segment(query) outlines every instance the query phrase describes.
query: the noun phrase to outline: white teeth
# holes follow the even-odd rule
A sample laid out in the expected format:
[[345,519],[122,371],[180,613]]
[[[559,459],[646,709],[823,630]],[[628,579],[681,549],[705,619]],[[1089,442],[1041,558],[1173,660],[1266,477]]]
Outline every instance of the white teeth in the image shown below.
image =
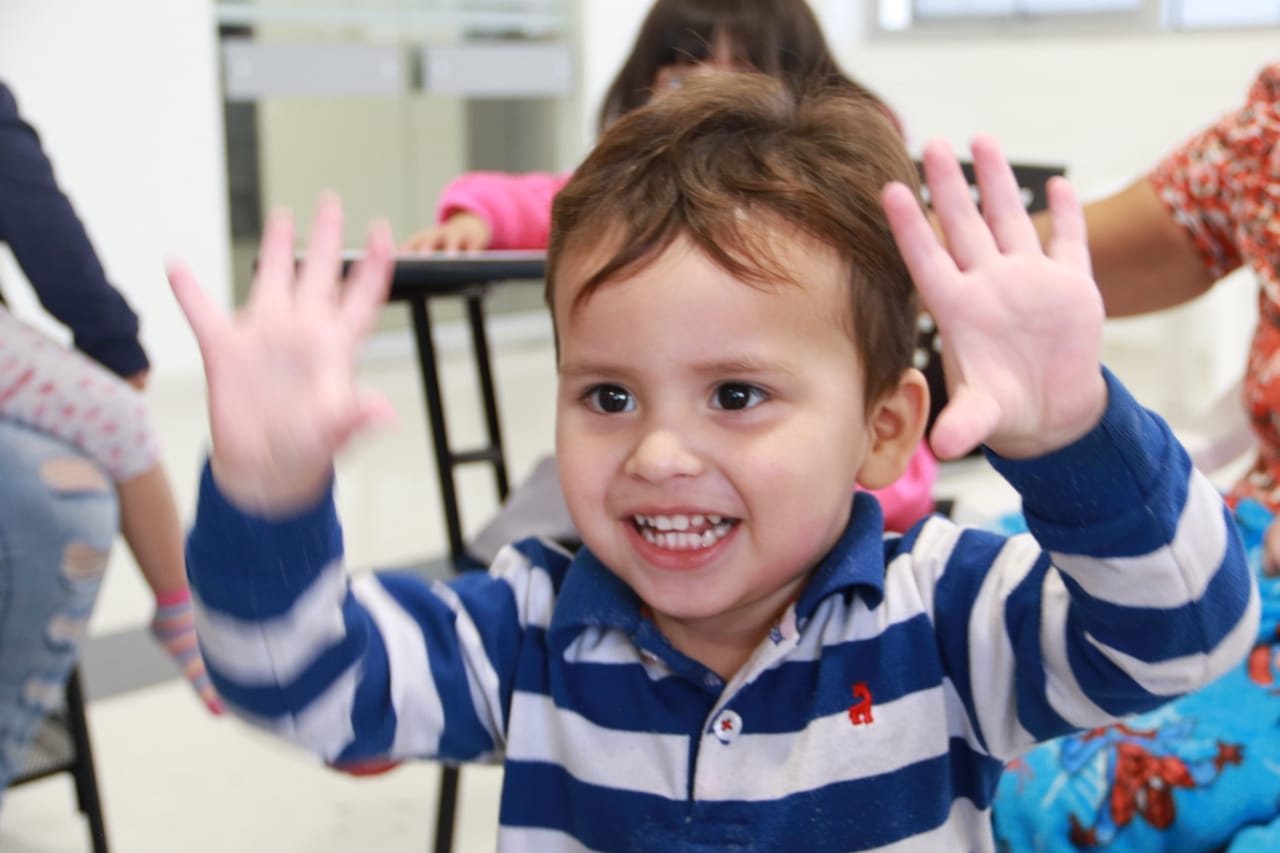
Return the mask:
[[[633,520],[643,538],[653,545],[670,550],[694,550],[711,547],[733,528],[734,522],[718,516],[686,515],[669,516],[634,516]],[[689,532],[689,527],[700,527],[708,521],[712,524],[706,530]]]
[[676,514],[668,516],[635,516],[636,521],[641,524],[655,528],[661,531],[686,531],[692,528],[700,527],[705,523],[710,522],[713,526],[720,522],[721,517],[713,516]]

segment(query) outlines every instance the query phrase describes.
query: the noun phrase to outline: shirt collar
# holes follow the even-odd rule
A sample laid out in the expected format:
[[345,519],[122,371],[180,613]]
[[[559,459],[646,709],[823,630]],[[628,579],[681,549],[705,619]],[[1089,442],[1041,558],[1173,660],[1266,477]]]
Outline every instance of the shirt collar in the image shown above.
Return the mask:
[[796,604],[796,614],[799,621],[807,620],[822,601],[834,595],[860,590],[870,607],[877,607],[883,599],[886,556],[883,515],[877,499],[864,492],[858,492],[854,499],[850,520],[841,536],[815,569]]
[[[796,605],[797,620],[805,621],[825,598],[848,591],[860,590],[871,607],[878,606],[883,597],[885,558],[882,514],[877,499],[860,491],[855,497],[849,523],[833,547],[814,569]],[[643,603],[635,593],[584,546],[576,554],[567,571],[549,627],[550,632],[591,627],[615,628],[632,635],[641,623]]]

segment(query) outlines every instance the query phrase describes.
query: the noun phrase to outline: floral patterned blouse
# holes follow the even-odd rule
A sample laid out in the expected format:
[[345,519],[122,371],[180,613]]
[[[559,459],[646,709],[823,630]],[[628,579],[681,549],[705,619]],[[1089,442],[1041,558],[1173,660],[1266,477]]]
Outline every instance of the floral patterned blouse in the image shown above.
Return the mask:
[[1150,175],[1153,186],[1178,223],[1185,228],[1212,277],[1219,278],[1246,264],[1253,269],[1259,282],[1259,321],[1253,335],[1244,384],[1244,401],[1259,442],[1258,456],[1248,473],[1231,489],[1231,503],[1250,496],[1274,510],[1280,510],[1280,215],[1280,123],[1280,65],[1267,66],[1252,85],[1246,103],[1176,149]]

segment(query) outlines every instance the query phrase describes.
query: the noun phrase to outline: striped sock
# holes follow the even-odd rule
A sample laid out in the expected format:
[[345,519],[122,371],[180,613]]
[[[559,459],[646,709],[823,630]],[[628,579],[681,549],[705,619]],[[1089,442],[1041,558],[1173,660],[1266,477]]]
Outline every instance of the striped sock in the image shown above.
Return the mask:
[[154,637],[177,663],[201,699],[211,712],[219,716],[222,712],[222,706],[212,685],[199,650],[195,629],[193,612],[189,589],[184,588],[157,594],[156,599],[157,609],[150,627]]

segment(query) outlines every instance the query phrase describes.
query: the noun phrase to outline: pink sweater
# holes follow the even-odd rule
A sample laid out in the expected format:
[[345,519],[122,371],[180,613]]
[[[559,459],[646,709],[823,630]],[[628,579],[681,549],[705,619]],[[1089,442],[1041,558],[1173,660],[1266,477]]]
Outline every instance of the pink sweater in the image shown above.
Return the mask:
[[552,200],[573,173],[554,174],[544,173],[515,174],[495,172],[473,172],[458,177],[445,188],[438,204],[437,221],[442,222],[457,212],[469,212],[481,218],[491,229],[491,242],[488,248],[494,250],[543,250],[548,246]]
[[[494,250],[530,250],[545,249],[549,241],[552,200],[573,174],[474,172],[459,176],[444,189],[437,210],[437,221],[442,222],[457,212],[469,212],[481,218],[491,228],[491,242],[488,248]],[[887,529],[901,532],[935,508],[932,490],[937,474],[937,463],[926,444],[922,442],[902,477],[887,488],[873,491],[883,509]]]

